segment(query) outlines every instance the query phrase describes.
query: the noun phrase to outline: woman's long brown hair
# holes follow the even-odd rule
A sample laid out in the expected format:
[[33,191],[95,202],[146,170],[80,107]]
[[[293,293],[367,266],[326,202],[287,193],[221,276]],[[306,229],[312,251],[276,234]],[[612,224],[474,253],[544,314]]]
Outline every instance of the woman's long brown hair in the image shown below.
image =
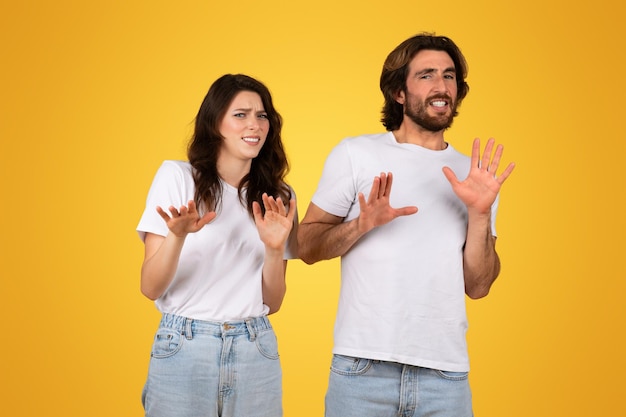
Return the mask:
[[251,77],[241,74],[225,74],[213,83],[203,101],[196,117],[194,133],[188,145],[187,154],[189,161],[193,168],[193,174],[196,188],[194,199],[198,207],[203,211],[219,211],[221,206],[223,187],[217,168],[217,161],[223,138],[219,130],[219,125],[234,97],[241,91],[251,91],[260,95],[270,126],[266,140],[257,157],[252,160],[250,172],[243,177],[238,187],[240,201],[252,216],[252,202],[258,201],[264,211],[261,194],[265,193],[276,198],[280,197],[287,206],[291,196],[291,191],[284,178],[290,169],[281,138],[282,118],[274,107],[270,92],[264,84]]

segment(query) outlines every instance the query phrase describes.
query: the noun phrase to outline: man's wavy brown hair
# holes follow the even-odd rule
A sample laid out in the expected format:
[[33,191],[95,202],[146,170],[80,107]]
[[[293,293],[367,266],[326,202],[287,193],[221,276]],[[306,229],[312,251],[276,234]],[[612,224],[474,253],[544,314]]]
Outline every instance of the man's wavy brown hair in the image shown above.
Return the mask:
[[406,82],[410,63],[417,53],[422,50],[434,50],[447,52],[455,65],[457,85],[457,107],[469,91],[469,86],[465,80],[468,72],[468,66],[462,53],[455,43],[449,38],[429,33],[421,33],[406,40],[396,47],[387,57],[384,63],[380,79],[380,88],[384,96],[385,102],[383,106],[381,122],[388,131],[398,130],[403,120],[404,114],[403,106],[395,100],[397,95],[400,91],[406,91]]

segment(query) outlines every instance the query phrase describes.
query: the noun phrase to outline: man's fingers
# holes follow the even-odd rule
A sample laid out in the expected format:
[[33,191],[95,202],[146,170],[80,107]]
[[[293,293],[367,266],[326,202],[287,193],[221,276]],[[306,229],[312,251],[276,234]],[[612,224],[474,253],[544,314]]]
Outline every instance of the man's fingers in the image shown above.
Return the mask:
[[482,157],[482,159],[480,167],[487,170],[490,170],[490,163],[492,155],[492,151],[495,140],[491,137],[487,142]]
[[368,204],[370,204],[374,203],[376,199],[378,199],[381,183],[381,178],[377,176],[377,177],[374,178],[372,186],[369,197],[368,198]]
[[515,167],[515,165],[514,163],[510,163],[504,171],[497,179],[497,180],[501,185],[507,179],[512,172]]
[[491,164],[493,168],[492,170],[494,174],[495,175],[499,166],[503,152],[503,145],[498,145]]
[[380,175],[380,185],[377,196],[380,198],[384,197],[386,191],[387,183],[387,177],[385,173],[381,172]]
[[480,159],[480,140],[479,138],[475,138],[473,142],[472,148],[471,161],[471,167],[479,167],[479,169],[481,164]]
[[386,177],[384,189],[382,194],[381,197],[387,197],[390,195],[393,181],[393,176],[391,172],[387,172],[389,173],[382,173],[380,177],[384,176]]
[[453,171],[449,167],[445,166],[442,169],[443,172],[445,176],[451,184],[453,184],[459,182],[458,179]]

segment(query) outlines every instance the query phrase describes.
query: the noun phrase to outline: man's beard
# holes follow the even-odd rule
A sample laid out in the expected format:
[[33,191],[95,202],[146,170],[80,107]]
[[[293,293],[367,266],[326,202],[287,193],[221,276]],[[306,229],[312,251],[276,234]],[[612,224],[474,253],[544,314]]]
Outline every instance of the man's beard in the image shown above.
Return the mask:
[[456,113],[456,103],[449,97],[445,97],[432,97],[425,101],[430,102],[437,98],[445,99],[450,105],[450,113],[433,116],[428,115],[427,104],[418,100],[407,100],[407,104],[404,113],[415,123],[427,131],[436,132],[447,129],[451,126]]

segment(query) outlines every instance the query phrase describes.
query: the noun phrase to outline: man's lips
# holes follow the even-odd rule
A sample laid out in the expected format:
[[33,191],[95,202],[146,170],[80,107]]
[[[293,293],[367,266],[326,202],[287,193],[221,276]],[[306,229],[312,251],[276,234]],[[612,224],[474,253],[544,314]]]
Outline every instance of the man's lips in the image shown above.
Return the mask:
[[449,98],[445,97],[437,97],[430,99],[428,102],[430,108],[439,113],[447,112],[450,107],[451,100]]
[[448,103],[447,101],[442,99],[437,99],[439,100],[434,100],[430,102],[431,105],[435,107],[444,107],[448,105]]

